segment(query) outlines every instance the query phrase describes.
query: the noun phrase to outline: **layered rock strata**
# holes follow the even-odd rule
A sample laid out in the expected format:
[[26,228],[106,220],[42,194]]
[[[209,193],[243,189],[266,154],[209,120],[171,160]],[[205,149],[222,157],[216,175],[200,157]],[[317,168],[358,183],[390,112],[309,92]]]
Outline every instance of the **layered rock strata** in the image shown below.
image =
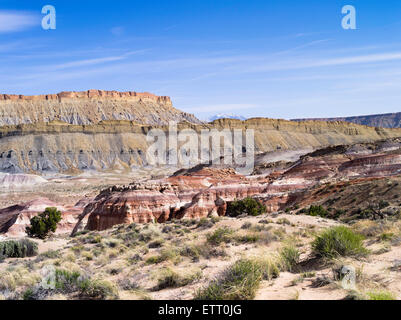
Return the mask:
[[319,156],[306,156],[284,169],[280,169],[272,174],[255,178],[247,177],[237,174],[231,169],[205,168],[199,167],[198,171],[187,172],[183,175],[176,175],[166,179],[142,184],[135,184],[127,186],[118,186],[105,190],[91,203],[86,206],[80,218],[88,217],[87,228],[91,230],[103,230],[117,224],[157,222],[161,223],[171,219],[194,218],[200,218],[225,215],[228,202],[249,197],[257,198],[266,205],[268,212],[276,212],[289,206],[306,197],[309,191],[318,185],[331,182],[354,179],[370,179],[374,177],[382,177],[401,174],[401,150],[365,155],[361,155],[357,153],[341,154],[327,154]]

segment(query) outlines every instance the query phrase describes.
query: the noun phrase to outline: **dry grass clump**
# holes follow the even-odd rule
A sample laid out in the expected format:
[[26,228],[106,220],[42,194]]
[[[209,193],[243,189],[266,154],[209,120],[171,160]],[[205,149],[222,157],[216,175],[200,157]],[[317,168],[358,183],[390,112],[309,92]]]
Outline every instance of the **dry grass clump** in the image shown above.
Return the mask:
[[173,270],[170,268],[166,268],[161,271],[161,273],[158,277],[158,281],[157,286],[153,290],[161,290],[167,288],[173,288],[182,287],[190,284],[198,280],[202,277],[202,270],[197,270],[193,272],[187,272],[183,274]]
[[315,239],[312,244],[313,251],[317,256],[331,259],[340,256],[358,256],[367,255],[369,251],[364,247],[363,242],[364,237],[361,235],[356,233],[349,228],[344,226],[337,226],[325,230],[321,233],[315,237]]
[[269,280],[278,276],[280,272],[280,264],[276,259],[269,257],[271,258],[257,259],[241,259],[237,261],[223,272],[220,277],[214,280],[207,286],[197,291],[194,299],[201,300],[250,300],[254,298],[261,281],[265,279]]

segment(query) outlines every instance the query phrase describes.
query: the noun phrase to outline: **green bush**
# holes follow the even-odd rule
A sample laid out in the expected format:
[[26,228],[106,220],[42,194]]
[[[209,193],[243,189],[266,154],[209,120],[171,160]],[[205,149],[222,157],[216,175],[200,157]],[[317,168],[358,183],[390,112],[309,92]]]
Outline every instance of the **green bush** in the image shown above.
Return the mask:
[[57,224],[61,221],[61,212],[56,209],[58,208],[52,207],[47,207],[44,212],[37,215],[30,220],[30,226],[26,228],[26,233],[31,237],[36,237],[42,239],[46,238],[50,232],[55,232],[57,228]]
[[316,216],[325,217],[329,214],[328,213],[321,205],[316,206],[312,205],[306,210],[306,214],[312,216]]
[[344,226],[338,226],[326,230],[322,233],[316,237],[312,244],[313,252],[317,255],[321,257],[333,258],[337,256],[350,256],[365,255],[369,252],[363,245],[363,236],[355,233],[350,229]]
[[262,214],[266,212],[266,208],[263,204],[252,198],[248,197],[242,200],[236,200],[232,202],[228,202],[227,207],[226,213],[227,215],[232,217],[236,217],[243,214],[254,216],[257,216]]
[[4,241],[0,242],[0,256],[7,258],[7,257],[12,258],[20,258],[36,256],[38,252],[38,247],[36,243],[28,239],[23,239],[19,240],[14,240]]

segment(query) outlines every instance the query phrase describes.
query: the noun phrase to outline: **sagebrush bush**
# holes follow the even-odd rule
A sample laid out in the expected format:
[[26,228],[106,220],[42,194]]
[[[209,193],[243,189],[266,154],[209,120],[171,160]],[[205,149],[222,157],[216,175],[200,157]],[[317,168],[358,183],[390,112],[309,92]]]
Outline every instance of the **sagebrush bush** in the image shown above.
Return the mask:
[[49,234],[51,232],[55,232],[57,228],[57,224],[61,221],[61,212],[56,209],[58,208],[52,207],[47,207],[45,211],[30,219],[30,226],[26,227],[26,233],[31,237],[36,237],[41,239],[45,239]]
[[224,242],[228,242],[231,241],[234,231],[231,229],[227,227],[223,227],[217,229],[213,232],[206,235],[207,239],[207,242],[214,245],[218,245]]
[[[56,269],[54,275],[49,278],[48,283],[49,287],[45,288],[40,284],[28,288],[23,294],[23,299],[28,300],[38,300],[47,299],[47,297],[56,294],[78,294],[83,299],[114,299],[118,298],[118,291],[116,286],[108,281],[104,280],[94,280],[87,276],[77,271],[72,271],[65,269]],[[54,287],[50,286],[54,283]]]
[[37,255],[38,251],[38,247],[36,243],[28,239],[21,239],[19,240],[14,240],[4,241],[0,242],[0,256],[12,258],[18,258],[31,257]]
[[365,255],[369,252],[363,245],[363,241],[364,237],[362,235],[354,233],[352,230],[347,227],[343,226],[337,226],[326,230],[316,237],[312,244],[313,251],[317,256],[329,258],[333,258],[337,256],[350,256]]
[[228,202],[227,205],[226,213],[228,216],[235,217],[239,216],[244,214],[252,216],[257,216],[262,214],[266,212],[266,207],[258,201],[252,198],[248,197],[247,198],[240,200],[236,200],[232,202]]
[[117,287],[112,283],[106,280],[88,280],[81,283],[80,286],[80,294],[81,298],[86,299],[94,300],[117,299],[119,296]]

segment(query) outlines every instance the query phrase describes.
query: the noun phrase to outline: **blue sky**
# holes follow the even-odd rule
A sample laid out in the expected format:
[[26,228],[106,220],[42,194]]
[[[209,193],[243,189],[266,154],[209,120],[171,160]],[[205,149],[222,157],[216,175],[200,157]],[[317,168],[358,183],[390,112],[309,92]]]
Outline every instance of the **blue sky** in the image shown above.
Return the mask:
[[[90,89],[147,91],[160,95],[171,96],[176,107],[205,119],[217,113],[233,113],[249,117],[260,116],[276,118],[329,117],[401,111],[401,0],[360,0],[356,1],[318,0],[248,0],[118,1],[71,1],[1,0],[0,8],[0,93],[40,94],[71,90],[77,91]],[[57,13],[57,30],[45,30],[41,29],[41,10],[44,4],[54,5]],[[356,7],[357,30],[344,30],[341,26],[342,15],[341,10],[344,5],[352,5]]]

